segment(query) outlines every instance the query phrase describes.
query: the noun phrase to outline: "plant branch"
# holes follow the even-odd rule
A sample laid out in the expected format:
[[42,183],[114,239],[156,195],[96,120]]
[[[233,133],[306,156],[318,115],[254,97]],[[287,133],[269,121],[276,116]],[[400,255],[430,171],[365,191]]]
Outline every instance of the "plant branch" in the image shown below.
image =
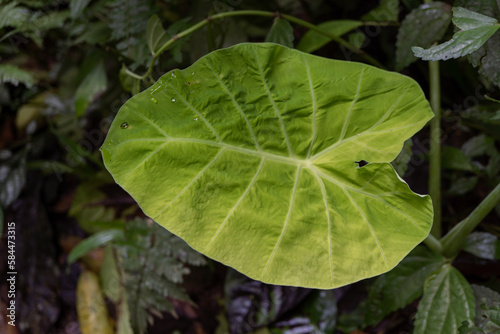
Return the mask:
[[481,203],[463,220],[452,229],[440,240],[443,247],[443,251],[442,254],[447,257],[453,257],[459,253],[465,239],[483,219],[500,201],[500,182]]
[[[356,47],[340,37],[322,29],[313,24],[290,15],[282,14],[268,11],[252,10],[241,10],[239,11],[234,11],[221,13],[210,16],[187,29],[174,36],[162,45],[154,55],[146,73],[140,78],[144,79],[151,73],[157,58],[173,44],[179,39],[184,37],[200,29],[206,25],[211,21],[217,20],[229,17],[243,16],[247,16],[280,17],[289,21],[310,29],[315,31],[327,37],[348,49],[362,56],[369,63],[380,68],[385,68],[382,64],[362,50]],[[139,77],[136,73],[134,77]]]
[[439,62],[429,61],[430,87],[430,104],[436,116],[430,121],[430,148],[429,157],[430,161],[429,174],[429,193],[433,201],[434,217],[431,233],[435,238],[440,238],[442,233],[441,228],[441,105],[439,67]]

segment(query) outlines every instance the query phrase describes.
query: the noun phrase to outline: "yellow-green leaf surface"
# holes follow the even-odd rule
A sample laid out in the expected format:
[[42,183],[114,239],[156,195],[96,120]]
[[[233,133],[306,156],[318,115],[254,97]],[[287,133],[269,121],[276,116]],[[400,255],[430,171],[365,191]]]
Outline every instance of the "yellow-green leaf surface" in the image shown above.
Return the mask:
[[[121,186],[133,196],[147,215],[188,242],[193,248],[212,258],[230,266],[252,278],[273,284],[325,288],[337,287],[388,271],[429,234],[433,214],[430,197],[414,194],[389,164],[398,154],[404,141],[420,129],[433,115],[418,84],[410,78],[359,63],[332,60],[310,55],[275,44],[259,44],[243,44],[211,53],[184,70],[175,70],[166,74],[152,87],[130,99],[119,111],[101,148],[106,167]],[[368,165],[356,164],[360,160],[369,161]]]

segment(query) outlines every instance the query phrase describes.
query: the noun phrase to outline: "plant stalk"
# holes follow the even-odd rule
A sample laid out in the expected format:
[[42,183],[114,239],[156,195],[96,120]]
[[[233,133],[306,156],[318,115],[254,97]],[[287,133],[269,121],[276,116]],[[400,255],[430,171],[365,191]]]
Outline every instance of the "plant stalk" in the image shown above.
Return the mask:
[[292,16],[268,11],[252,10],[241,10],[239,11],[234,11],[221,13],[210,16],[187,29],[174,36],[159,48],[157,52],[154,54],[149,67],[147,73],[142,76],[135,74],[136,77],[145,78],[152,72],[156,59],[174,43],[179,39],[188,35],[200,29],[206,25],[211,21],[228,17],[243,16],[258,16],[271,17],[273,18],[278,16],[289,21],[313,30],[329,38],[350,50],[362,56],[366,61],[375,66],[381,68],[385,68],[382,64],[362,50],[356,47],[340,37],[322,29],[308,22]]
[[430,103],[435,115],[435,116],[430,122],[430,147],[429,158],[430,162],[429,173],[429,193],[433,201],[434,215],[433,225],[430,233],[436,238],[440,238],[442,233],[441,222],[441,116],[441,103],[440,80],[439,62],[430,61],[429,64],[430,88]]
[[447,257],[453,257],[457,255],[461,249],[462,246],[465,239],[484,218],[500,201],[500,182],[481,203],[463,220],[452,229],[440,240],[443,248],[442,254]]
[[433,251],[438,254],[441,254],[442,252],[442,245],[440,241],[431,234],[429,234],[427,238],[424,241],[425,244]]

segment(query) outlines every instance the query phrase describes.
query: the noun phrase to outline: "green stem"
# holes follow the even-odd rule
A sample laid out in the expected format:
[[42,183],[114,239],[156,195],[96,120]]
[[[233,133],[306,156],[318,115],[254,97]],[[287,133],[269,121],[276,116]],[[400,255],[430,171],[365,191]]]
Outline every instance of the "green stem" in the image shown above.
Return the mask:
[[279,16],[289,21],[313,30],[329,38],[350,50],[359,54],[369,63],[380,68],[385,68],[382,64],[372,57],[340,37],[322,29],[308,22],[289,15],[267,11],[253,10],[242,10],[240,11],[234,11],[217,14],[210,16],[178,34],[174,36],[159,48],[157,52],[153,56],[150,65],[146,74],[142,76],[144,78],[151,73],[157,58],[173,44],[179,39],[188,35],[200,29],[206,25],[211,21],[229,17],[244,16],[256,16],[271,17],[273,18]]
[[439,67],[439,62],[429,61],[430,87],[430,100],[431,106],[436,116],[430,121],[430,148],[429,157],[430,161],[429,176],[429,193],[433,201],[434,215],[433,227],[432,228],[431,233],[435,238],[440,238],[442,233],[441,228],[441,106]]
[[454,257],[460,251],[465,239],[483,219],[500,201],[500,182],[481,203],[463,220],[452,229],[440,240],[443,247],[443,251],[442,254],[447,257]]
[[440,241],[431,234],[429,234],[427,238],[424,241],[424,242],[429,248],[435,252],[435,253],[440,254],[442,253],[442,245]]

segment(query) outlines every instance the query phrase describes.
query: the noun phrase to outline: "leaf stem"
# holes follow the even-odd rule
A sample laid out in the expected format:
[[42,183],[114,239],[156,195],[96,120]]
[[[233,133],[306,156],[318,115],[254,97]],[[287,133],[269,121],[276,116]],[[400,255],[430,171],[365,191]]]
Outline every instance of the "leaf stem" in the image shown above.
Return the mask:
[[427,238],[423,241],[431,250],[438,254],[441,254],[442,252],[442,243],[436,238],[431,234],[429,234]]
[[434,215],[434,219],[431,234],[436,238],[440,238],[442,233],[441,222],[441,103],[439,62],[435,61],[430,61],[429,64],[430,86],[430,104],[436,116],[430,121],[430,148],[429,157],[430,161],[429,174],[429,193],[433,201]]
[[443,251],[442,254],[447,257],[453,257],[459,253],[465,239],[483,219],[500,201],[500,182],[481,203],[463,220],[452,229],[440,240],[443,247]]
[[385,68],[382,64],[362,50],[356,47],[340,37],[322,29],[313,24],[290,15],[282,14],[274,12],[257,10],[242,10],[238,11],[234,11],[221,13],[210,16],[187,29],[174,36],[162,45],[154,55],[148,68],[147,73],[143,75],[141,80],[147,77],[151,73],[157,58],[173,44],[179,39],[184,37],[200,29],[206,25],[211,21],[221,19],[228,17],[243,16],[248,16],[281,17],[289,21],[310,29],[315,31],[329,38],[350,50],[362,56],[366,61],[375,66],[381,68]]

